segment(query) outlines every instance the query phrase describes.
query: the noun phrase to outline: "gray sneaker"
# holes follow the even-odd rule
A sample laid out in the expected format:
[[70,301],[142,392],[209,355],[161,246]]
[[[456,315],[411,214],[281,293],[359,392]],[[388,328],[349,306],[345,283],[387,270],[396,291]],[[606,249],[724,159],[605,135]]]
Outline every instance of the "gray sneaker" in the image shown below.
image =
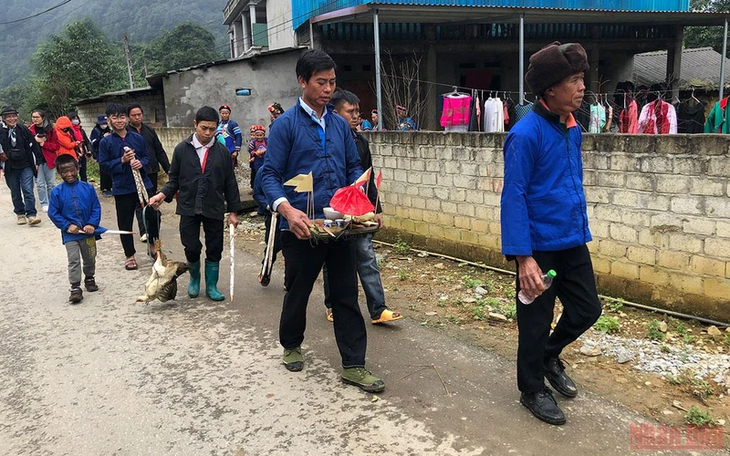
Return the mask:
[[27,224],[27,220],[25,216],[26,215],[18,215],[17,218],[17,225],[23,225]]
[[33,226],[37,225],[41,223],[41,219],[36,216],[34,216],[28,218],[28,222],[29,226]]

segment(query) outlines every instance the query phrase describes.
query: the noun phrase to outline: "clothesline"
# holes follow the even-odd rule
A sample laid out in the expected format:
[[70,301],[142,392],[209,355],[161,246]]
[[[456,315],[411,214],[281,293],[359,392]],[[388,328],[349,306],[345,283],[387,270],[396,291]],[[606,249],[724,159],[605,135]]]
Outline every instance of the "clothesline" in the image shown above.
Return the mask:
[[[454,88],[466,91],[476,91],[482,94],[493,94],[497,95],[500,93],[519,96],[520,92],[511,90],[475,88],[425,80],[417,80],[417,82],[435,86],[444,87],[452,89]],[[618,95],[622,96],[626,94],[630,96],[635,97],[640,94],[653,94],[665,96],[674,92],[670,89],[662,90],[658,91],[645,89],[646,90],[635,90],[632,92],[621,90],[609,92],[594,92],[586,90],[585,94],[589,96],[597,95],[598,96],[614,96]],[[412,79],[393,75],[389,75],[388,77],[405,80],[412,81]],[[527,92],[523,94],[534,97],[531,93]],[[449,93],[445,93],[442,95],[446,95]]]

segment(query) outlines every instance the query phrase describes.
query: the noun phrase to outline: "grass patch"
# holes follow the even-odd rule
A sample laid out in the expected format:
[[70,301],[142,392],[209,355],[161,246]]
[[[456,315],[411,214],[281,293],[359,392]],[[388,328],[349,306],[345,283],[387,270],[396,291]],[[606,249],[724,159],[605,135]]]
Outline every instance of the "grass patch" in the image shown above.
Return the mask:
[[404,254],[410,251],[411,247],[408,243],[403,240],[399,234],[396,241],[393,246],[394,251],[399,254]]
[[711,427],[716,423],[714,419],[708,410],[703,410],[696,406],[692,406],[688,412],[685,416],[685,420],[687,424],[694,425],[700,427],[705,427],[703,426]]
[[97,161],[92,158],[87,158],[86,162],[87,164],[86,173],[87,171],[87,181],[93,181],[99,184],[100,180],[99,165]]
[[478,287],[483,285],[482,281],[478,279],[475,279],[468,275],[462,275],[462,280],[465,286],[470,289],[474,289]]
[[624,304],[623,305],[623,300],[621,300],[613,301],[613,300],[608,303],[607,308],[609,312],[613,313],[617,313],[623,308]]
[[399,280],[404,281],[408,278],[408,272],[403,269],[399,269],[397,273]]
[[608,334],[613,334],[619,332],[620,328],[620,325],[617,317],[613,317],[601,315],[596,322],[593,327],[598,331]]
[[680,386],[683,391],[692,395],[704,403],[706,399],[714,394],[714,388],[710,383],[703,379],[696,376],[694,372],[690,370],[686,370],[676,376],[668,375],[665,378],[670,384]]
[[669,317],[669,323],[674,331],[675,332],[680,336],[684,336],[688,334],[687,327],[683,322],[675,318],[671,317]]
[[659,330],[659,320],[652,320],[647,327],[647,333],[646,338],[651,339],[649,340],[664,341],[667,335]]

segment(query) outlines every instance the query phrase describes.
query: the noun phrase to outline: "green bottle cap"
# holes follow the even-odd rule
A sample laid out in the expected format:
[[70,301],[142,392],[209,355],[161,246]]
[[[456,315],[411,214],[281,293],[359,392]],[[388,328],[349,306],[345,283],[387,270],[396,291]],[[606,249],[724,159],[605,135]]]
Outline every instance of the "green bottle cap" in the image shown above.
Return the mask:
[[555,278],[557,274],[556,273],[555,271],[551,269],[547,272],[547,276],[550,278]]

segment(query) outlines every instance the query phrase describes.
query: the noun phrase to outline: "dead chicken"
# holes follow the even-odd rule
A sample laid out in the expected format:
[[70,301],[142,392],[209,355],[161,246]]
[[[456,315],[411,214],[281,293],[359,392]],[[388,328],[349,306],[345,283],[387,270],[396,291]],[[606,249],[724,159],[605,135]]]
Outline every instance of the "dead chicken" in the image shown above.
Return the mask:
[[156,259],[153,265],[153,271],[151,276],[146,283],[144,290],[146,294],[137,298],[137,302],[143,302],[148,303],[156,299],[162,302],[175,299],[177,291],[177,278],[189,270],[188,264],[168,260],[162,251],[159,238],[155,242]]

